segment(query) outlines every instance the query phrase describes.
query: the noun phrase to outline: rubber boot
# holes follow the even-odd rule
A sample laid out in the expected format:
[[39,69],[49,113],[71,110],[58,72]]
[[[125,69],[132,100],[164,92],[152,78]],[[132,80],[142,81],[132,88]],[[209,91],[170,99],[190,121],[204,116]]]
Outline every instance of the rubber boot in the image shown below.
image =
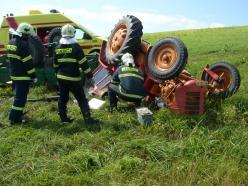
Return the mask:
[[73,121],[73,119],[69,118],[66,113],[59,113],[60,118],[62,123],[72,123]]
[[23,119],[20,119],[16,120],[10,120],[10,124],[12,125],[25,124],[28,122],[27,120]]
[[90,112],[85,112],[83,113],[84,119],[84,121],[86,125],[90,125],[99,124],[99,120],[92,118]]

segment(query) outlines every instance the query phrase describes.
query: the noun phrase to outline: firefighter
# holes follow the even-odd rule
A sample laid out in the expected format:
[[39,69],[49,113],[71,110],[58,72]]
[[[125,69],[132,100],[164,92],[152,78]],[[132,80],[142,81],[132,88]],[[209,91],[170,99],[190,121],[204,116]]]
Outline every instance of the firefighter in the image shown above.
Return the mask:
[[80,46],[76,41],[75,37],[76,29],[71,25],[67,24],[62,27],[61,32],[62,37],[59,42],[54,51],[54,63],[53,63],[58,82],[60,95],[59,99],[58,104],[59,115],[62,123],[70,123],[74,120],[67,116],[67,103],[69,99],[69,92],[72,92],[77,101],[82,113],[84,118],[85,124],[95,124],[99,122],[98,120],[92,118],[90,112],[89,106],[83,90],[81,77],[80,76],[80,70],[82,70],[86,76],[86,84],[93,86],[94,84],[92,77],[91,70],[88,65],[87,60]]
[[23,123],[27,122],[23,118],[23,110],[25,106],[29,89],[30,82],[36,82],[37,80],[35,74],[35,70],[32,59],[31,53],[28,42],[28,37],[35,34],[33,28],[30,24],[26,23],[21,23],[18,27],[16,31],[10,28],[10,32],[13,36],[8,45],[7,46],[8,53],[7,56],[10,62],[10,71],[11,79],[13,83],[13,87],[15,92],[14,101],[9,115],[9,119],[11,124]]
[[121,59],[122,59],[123,65],[118,68],[113,75],[112,78],[111,82],[108,88],[108,92],[110,104],[109,111],[112,112],[112,111],[117,109],[117,106],[118,98],[130,102],[134,102],[136,106],[139,106],[142,100],[146,94],[144,87],[144,76],[142,72],[135,66],[134,59],[132,55],[128,53],[127,53],[123,55]]

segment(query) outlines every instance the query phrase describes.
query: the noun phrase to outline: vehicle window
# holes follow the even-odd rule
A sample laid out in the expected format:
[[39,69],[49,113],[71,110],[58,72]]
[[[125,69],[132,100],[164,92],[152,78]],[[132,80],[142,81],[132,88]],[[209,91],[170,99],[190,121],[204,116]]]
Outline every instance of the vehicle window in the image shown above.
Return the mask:
[[79,39],[83,39],[84,34],[85,32],[80,29],[76,29],[75,39],[76,37],[77,41]]
[[84,39],[88,40],[92,39],[90,35],[80,29],[77,28],[76,31],[75,37],[77,40],[80,39]]

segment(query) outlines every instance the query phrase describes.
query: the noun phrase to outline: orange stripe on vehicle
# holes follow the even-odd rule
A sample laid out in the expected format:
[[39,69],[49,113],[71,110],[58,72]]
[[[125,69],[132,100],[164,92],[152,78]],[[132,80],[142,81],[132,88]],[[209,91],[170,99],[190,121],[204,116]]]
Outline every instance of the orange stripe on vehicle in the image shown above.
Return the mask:
[[9,28],[11,26],[3,26],[0,28]]
[[[44,25],[50,25],[57,24],[61,24],[74,23],[70,21],[65,21],[67,22],[53,22],[39,23],[32,23],[31,25],[35,26]],[[9,28],[9,26],[3,26],[0,28]],[[13,28],[12,25],[11,27]]]
[[5,54],[7,54],[7,51],[0,51],[0,55]]
[[74,22],[68,21],[64,22],[53,22],[39,23],[33,23],[30,25],[36,25],[34,26],[43,25],[58,24],[61,24],[72,23]]
[[85,45],[80,47],[83,49],[90,49],[94,47],[100,47],[102,45]]

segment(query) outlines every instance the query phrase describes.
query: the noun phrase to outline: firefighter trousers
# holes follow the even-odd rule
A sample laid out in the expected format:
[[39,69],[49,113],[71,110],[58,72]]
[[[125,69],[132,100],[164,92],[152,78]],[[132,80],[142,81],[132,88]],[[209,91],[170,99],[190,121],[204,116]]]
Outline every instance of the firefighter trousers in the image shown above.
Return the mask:
[[22,119],[23,114],[23,110],[25,106],[27,100],[27,96],[29,91],[29,87],[30,81],[13,81],[13,88],[15,92],[14,100],[11,111],[10,112],[9,116],[9,120],[15,122],[20,122]]
[[115,108],[113,107],[117,107],[118,99],[119,98],[128,102],[132,102],[136,104],[135,105],[139,106],[141,102],[141,99],[133,98],[122,95],[119,90],[119,86],[114,84],[110,84],[108,88],[108,94],[110,103],[110,107]]
[[90,118],[90,111],[88,103],[88,101],[85,96],[81,81],[77,82],[62,80],[58,79],[59,88],[60,96],[58,103],[58,108],[60,117],[62,118],[66,118],[67,116],[67,104],[69,100],[69,92],[73,92],[72,93],[77,101],[81,111],[84,117],[84,119],[86,119]]

